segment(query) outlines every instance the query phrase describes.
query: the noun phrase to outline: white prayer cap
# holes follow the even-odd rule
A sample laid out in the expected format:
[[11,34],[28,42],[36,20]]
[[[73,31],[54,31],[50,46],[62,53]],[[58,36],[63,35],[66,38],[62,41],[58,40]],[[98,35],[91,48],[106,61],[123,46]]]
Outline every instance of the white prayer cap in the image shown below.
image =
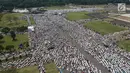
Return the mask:
[[62,13],[59,13],[60,16]]

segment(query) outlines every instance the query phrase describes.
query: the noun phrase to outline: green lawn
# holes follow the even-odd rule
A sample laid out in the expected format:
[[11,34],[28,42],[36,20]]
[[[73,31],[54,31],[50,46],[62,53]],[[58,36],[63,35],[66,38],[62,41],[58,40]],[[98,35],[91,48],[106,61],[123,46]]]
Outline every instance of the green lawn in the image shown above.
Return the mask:
[[16,36],[17,41],[12,41],[12,40],[11,36],[4,36],[4,38],[0,41],[6,41],[4,43],[0,43],[2,45],[5,47],[8,45],[14,45],[17,50],[19,46],[19,44],[20,44],[24,42],[28,42],[28,38],[27,34],[22,35],[18,34]]
[[32,16],[30,17],[30,21],[32,25],[36,23],[35,22]]
[[67,14],[67,19],[70,20],[77,20],[84,19],[88,19],[90,17],[86,14],[88,14],[88,12],[70,12],[68,13]]
[[112,24],[107,23],[109,22],[97,21],[93,21],[91,22],[90,22],[84,25],[84,26],[93,30],[97,32],[98,32],[103,35],[107,34],[121,31],[126,30],[126,28],[112,25]]
[[111,18],[107,18],[105,19],[104,20],[104,21],[108,21],[109,22],[115,20]]
[[49,7],[48,7],[43,8],[49,10],[62,9],[71,9],[67,6],[51,6]]
[[13,68],[5,71],[0,71],[0,73],[39,73],[39,71],[37,67],[38,66],[29,66],[27,67],[26,67],[18,69]]
[[129,52],[130,52],[130,40],[122,40],[124,41],[119,41],[118,43],[119,47]]
[[[6,13],[8,14],[4,14],[1,19],[0,24],[1,27],[11,27],[9,28],[14,27],[27,26],[28,23],[26,19],[22,19],[22,16],[24,16],[24,14],[18,13]],[[31,16],[30,20],[31,18],[31,23],[34,23],[34,21]]]
[[17,70],[18,73],[39,73],[37,66],[32,66],[28,67],[25,67]]
[[82,7],[86,8],[91,7],[103,8],[104,8],[105,5],[75,5],[78,7]]
[[46,73],[58,73],[58,71],[55,64],[54,63],[50,63],[45,65]]

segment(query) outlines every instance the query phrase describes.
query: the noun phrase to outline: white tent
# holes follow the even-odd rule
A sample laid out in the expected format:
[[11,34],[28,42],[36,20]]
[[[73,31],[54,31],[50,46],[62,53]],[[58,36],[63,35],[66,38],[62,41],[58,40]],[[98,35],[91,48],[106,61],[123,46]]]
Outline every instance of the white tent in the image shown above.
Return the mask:
[[15,9],[15,7],[12,11],[12,12],[21,13],[28,13],[30,11],[26,9],[27,8],[23,9]]
[[34,31],[34,26],[28,26],[28,31],[31,31],[29,32]]

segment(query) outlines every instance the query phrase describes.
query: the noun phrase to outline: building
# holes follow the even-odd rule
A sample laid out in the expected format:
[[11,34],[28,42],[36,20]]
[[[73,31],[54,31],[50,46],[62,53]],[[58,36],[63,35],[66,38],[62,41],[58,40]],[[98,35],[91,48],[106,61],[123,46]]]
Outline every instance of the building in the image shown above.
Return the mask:
[[12,11],[12,12],[21,13],[29,13],[29,10],[25,8],[26,9],[15,9],[15,7]]

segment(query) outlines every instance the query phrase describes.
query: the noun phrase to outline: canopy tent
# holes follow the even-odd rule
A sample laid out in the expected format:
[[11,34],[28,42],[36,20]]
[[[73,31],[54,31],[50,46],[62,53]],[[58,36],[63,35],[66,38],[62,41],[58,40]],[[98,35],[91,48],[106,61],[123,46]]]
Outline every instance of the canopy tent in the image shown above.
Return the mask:
[[33,31],[35,30],[34,27],[35,26],[28,26],[28,31],[32,32]]

